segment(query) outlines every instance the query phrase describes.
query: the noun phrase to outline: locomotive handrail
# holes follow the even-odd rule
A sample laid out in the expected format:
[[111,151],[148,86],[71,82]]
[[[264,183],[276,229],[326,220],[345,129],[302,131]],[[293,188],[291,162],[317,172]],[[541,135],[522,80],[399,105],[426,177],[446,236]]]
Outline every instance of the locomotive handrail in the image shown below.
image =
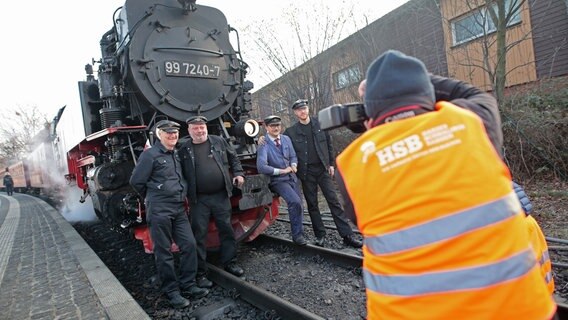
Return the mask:
[[91,141],[96,139],[113,133],[120,132],[124,133],[127,132],[136,132],[138,131],[147,129],[147,127],[143,125],[139,126],[132,126],[118,127],[106,128],[94,133],[90,135],[85,138],[86,141]]
[[157,47],[153,48],[154,51],[167,50],[176,50],[193,51],[209,53],[213,54],[220,57],[224,55],[224,53],[222,52],[205,49],[198,48],[184,47]]

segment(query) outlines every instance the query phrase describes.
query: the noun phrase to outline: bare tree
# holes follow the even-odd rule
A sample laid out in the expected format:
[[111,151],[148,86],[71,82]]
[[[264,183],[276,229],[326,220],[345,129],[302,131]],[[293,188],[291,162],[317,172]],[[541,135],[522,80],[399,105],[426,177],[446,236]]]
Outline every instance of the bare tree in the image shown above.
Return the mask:
[[[261,77],[269,82],[276,81],[280,83],[276,87],[279,92],[272,92],[273,100],[280,100],[282,105],[289,106],[291,102],[299,98],[306,98],[310,100],[313,112],[317,112],[318,107],[329,104],[329,92],[331,86],[329,66],[315,61],[312,59],[368,23],[370,19],[365,13],[360,13],[354,3],[347,3],[342,7],[330,7],[328,2],[321,0],[314,2],[294,2],[293,6],[287,8],[278,19],[261,21],[262,28],[253,29],[249,26],[245,30],[252,38],[252,43],[245,43],[249,50],[258,52],[258,58],[262,63],[262,70],[252,70],[252,72],[262,72]],[[290,108],[284,108],[277,112],[288,113]],[[260,25],[256,20],[255,25]]]
[[[526,0],[465,0],[462,9],[467,12],[462,18],[454,19],[447,22],[453,47],[449,48],[450,52],[449,57],[453,58],[453,62],[466,72],[458,76],[474,83],[478,83],[484,79],[488,80],[487,86],[491,88],[499,102],[503,101],[508,76],[516,72],[520,72],[534,62],[534,58],[525,56],[523,60],[517,59],[514,65],[507,60],[514,55],[522,56],[522,52],[529,51],[519,46],[528,44],[531,35],[529,22],[522,22],[522,15],[524,11],[531,4]],[[515,26],[513,32],[511,26]]]
[[0,163],[3,165],[9,165],[11,161],[23,158],[31,146],[34,136],[41,130],[46,128],[49,124],[46,115],[40,112],[36,106],[30,106],[26,107],[20,106],[7,113],[3,114],[3,121],[0,122]]

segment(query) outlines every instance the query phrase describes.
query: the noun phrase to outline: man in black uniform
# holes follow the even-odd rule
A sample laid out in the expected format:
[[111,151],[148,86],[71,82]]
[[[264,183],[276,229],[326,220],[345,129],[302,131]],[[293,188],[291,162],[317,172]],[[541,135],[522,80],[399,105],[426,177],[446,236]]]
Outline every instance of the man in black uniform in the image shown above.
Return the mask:
[[[190,139],[182,145],[179,151],[185,177],[189,183],[188,196],[190,203],[190,209],[191,223],[197,244],[198,262],[198,271],[197,282],[198,286],[206,288],[212,287],[212,282],[207,278],[206,253],[206,239],[210,217],[213,216],[218,230],[220,245],[220,260],[225,270],[237,276],[243,275],[245,271],[236,264],[236,256],[237,246],[231,222],[232,207],[230,201],[232,194],[233,184],[242,187],[244,180],[244,173],[239,159],[234,148],[221,137],[213,135],[208,135],[207,118],[203,116],[192,116],[187,121]],[[232,172],[233,179],[230,174],[229,168]]]
[[[184,204],[186,197],[187,183],[183,177],[180,160],[175,148],[179,135],[179,124],[163,119],[156,124],[156,135],[159,140],[150,148],[145,150],[140,156],[130,179],[130,184],[139,195],[145,199],[146,217],[154,247],[154,253],[157,272],[162,284],[162,291],[167,295],[172,306],[176,308],[183,308],[189,306],[190,302],[180,294],[180,288],[183,295],[192,298],[199,298],[207,295],[210,291],[198,287],[195,282],[197,266],[196,243],[189,223]],[[171,251],[172,239],[180,250],[180,270],[179,285],[174,264],[174,258]]]
[[308,210],[316,238],[316,245],[324,247],[326,231],[321,216],[318,203],[318,186],[320,187],[330,209],[336,227],[345,244],[357,248],[362,248],[362,241],[356,238],[340,204],[332,178],[334,174],[334,156],[330,137],[328,133],[322,130],[316,117],[310,117],[308,104],[307,100],[299,99],[291,106],[299,122],[286,129],[284,134],[290,137],[298,158],[298,170],[297,175],[301,181],[303,193],[306,200]]

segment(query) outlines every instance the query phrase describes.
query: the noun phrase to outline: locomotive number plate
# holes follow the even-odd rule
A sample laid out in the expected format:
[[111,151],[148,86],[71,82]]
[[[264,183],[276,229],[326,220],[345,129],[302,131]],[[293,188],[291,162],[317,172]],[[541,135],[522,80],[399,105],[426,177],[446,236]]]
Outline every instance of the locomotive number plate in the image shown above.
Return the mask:
[[165,61],[164,64],[165,68],[166,76],[189,77],[205,78],[209,78],[214,79],[218,78],[220,73],[220,66],[212,63],[206,64],[194,63],[190,62],[174,61]]

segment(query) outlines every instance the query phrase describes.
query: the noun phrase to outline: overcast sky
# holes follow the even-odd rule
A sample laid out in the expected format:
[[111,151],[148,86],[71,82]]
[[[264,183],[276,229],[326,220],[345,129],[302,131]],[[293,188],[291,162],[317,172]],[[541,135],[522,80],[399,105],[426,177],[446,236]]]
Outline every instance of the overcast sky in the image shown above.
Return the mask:
[[[0,39],[2,46],[0,53],[0,112],[9,112],[14,106],[19,107],[37,106],[50,120],[61,106],[66,105],[70,108],[80,108],[77,82],[85,79],[84,65],[100,58],[99,41],[103,33],[112,28],[112,13],[125,2],[121,0],[104,0],[88,1],[80,0],[24,1],[7,1],[2,8],[2,22],[3,26],[0,30]],[[256,15],[259,11],[263,18],[277,17],[293,0],[272,1],[268,0],[237,1],[221,0],[197,0],[198,4],[216,7],[224,12],[230,25],[240,30],[249,25],[255,25]],[[343,5],[356,2],[359,9],[369,15],[373,20],[391,11],[409,0],[326,0],[331,5]],[[258,73],[251,72],[248,79],[259,84]],[[253,70],[256,62],[247,60]],[[246,35],[240,32],[241,42]],[[304,5],[314,2],[302,1]],[[244,55],[247,49],[241,48]]]

